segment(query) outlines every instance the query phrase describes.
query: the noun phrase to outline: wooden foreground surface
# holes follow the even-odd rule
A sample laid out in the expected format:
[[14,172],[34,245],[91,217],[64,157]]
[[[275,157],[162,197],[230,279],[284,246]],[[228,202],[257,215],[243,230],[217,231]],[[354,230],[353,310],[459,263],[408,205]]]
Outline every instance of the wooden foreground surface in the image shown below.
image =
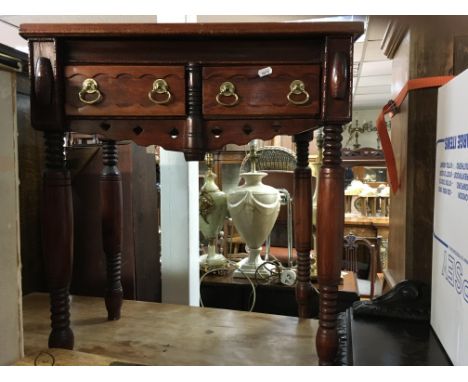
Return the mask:
[[109,357],[69,350],[56,348],[51,349],[43,348],[41,351],[35,352],[27,356],[15,363],[15,366],[93,366],[102,366],[117,365],[132,366],[136,364]]
[[[71,326],[75,335],[75,352],[68,352],[54,349],[52,354],[56,357],[56,364],[93,365],[109,364],[114,361],[152,365],[317,365],[317,358],[315,350],[315,335],[318,325],[317,320],[301,319],[291,317],[209,308],[203,308],[125,300],[122,309],[122,318],[118,321],[108,321],[103,299],[90,297],[73,296],[71,306]],[[49,295],[36,293],[24,297],[23,304],[24,338],[26,359],[18,364],[32,364],[37,354],[46,349],[50,326],[49,317]]]

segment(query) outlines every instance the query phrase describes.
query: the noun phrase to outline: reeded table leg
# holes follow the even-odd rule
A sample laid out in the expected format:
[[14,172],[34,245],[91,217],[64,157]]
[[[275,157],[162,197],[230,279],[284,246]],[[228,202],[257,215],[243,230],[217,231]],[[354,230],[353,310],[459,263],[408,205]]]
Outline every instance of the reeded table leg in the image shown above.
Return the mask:
[[309,143],[313,136],[311,131],[296,135],[294,139],[297,149],[297,165],[294,174],[294,223],[295,247],[297,251],[298,265],[298,273],[296,287],[296,298],[298,305],[298,316],[301,318],[310,318],[311,314],[311,300],[312,286],[310,278],[310,257],[312,233],[312,201],[311,178],[311,170],[308,165],[308,151]]
[[317,354],[321,365],[332,365],[336,354],[338,342],[336,327],[336,309],[343,248],[344,210],[344,170],[341,164],[341,138],[342,127],[338,126],[324,126],[323,163],[320,174],[318,201],[318,279],[320,291],[319,327],[316,339]]
[[118,320],[120,316],[123,294],[121,282],[121,251],[122,229],[122,189],[121,176],[117,167],[118,157],[115,141],[107,140],[103,142],[103,161],[104,167],[101,173],[100,183],[101,195],[101,210],[102,222],[103,248],[106,256],[107,270],[107,285],[105,299],[106,308],[108,313],[108,320]]
[[43,177],[42,222],[42,240],[45,268],[48,286],[50,291],[51,321],[52,330],[49,337],[48,346],[52,348],[58,348],[73,349],[74,343],[74,336],[70,326],[69,297],[69,288],[71,279],[73,258],[73,209],[70,172],[66,169],[64,146],[64,134],[45,132],[44,136],[46,149],[46,162]]

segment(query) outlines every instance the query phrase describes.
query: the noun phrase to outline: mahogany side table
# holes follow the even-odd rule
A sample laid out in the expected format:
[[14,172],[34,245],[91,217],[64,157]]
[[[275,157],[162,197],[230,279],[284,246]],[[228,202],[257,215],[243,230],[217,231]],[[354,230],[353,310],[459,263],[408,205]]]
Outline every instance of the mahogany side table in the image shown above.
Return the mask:
[[52,330],[49,339],[49,347],[73,348],[74,338],[70,328],[69,291],[72,264],[73,218],[71,186],[63,145],[64,134],[68,131],[100,135],[104,141],[103,170],[101,176],[101,197],[103,244],[108,266],[108,285],[105,300],[109,320],[119,319],[122,300],[122,289],[120,281],[122,213],[122,194],[120,173],[117,166],[116,141],[131,140],[142,145],[159,145],[166,149],[184,152],[186,160],[203,160],[205,152],[219,149],[229,143],[242,145],[253,139],[270,139],[277,135],[293,135],[297,148],[297,167],[295,171],[295,241],[298,254],[298,278],[296,293],[300,317],[310,317],[310,258],[312,223],[311,173],[308,164],[308,148],[314,129],[324,125],[324,157],[320,175],[318,211],[318,260],[320,295],[320,322],[316,343],[320,363],[325,365],[333,363],[337,347],[336,305],[340,275],[344,217],[343,169],[341,165],[341,125],[351,121],[353,42],[363,31],[363,23],[336,23],[142,24],[22,24],[19,33],[30,41],[31,110],[33,127],[44,132],[46,151],[46,167],[43,178],[43,200],[42,233],[45,264],[50,293]]

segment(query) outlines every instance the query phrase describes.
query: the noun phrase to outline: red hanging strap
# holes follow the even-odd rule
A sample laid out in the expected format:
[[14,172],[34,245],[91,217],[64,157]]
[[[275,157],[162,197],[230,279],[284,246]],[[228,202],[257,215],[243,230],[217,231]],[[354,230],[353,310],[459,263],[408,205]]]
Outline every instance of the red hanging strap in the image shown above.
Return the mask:
[[409,80],[402,89],[395,99],[388,102],[383,108],[376,121],[377,129],[382,146],[383,153],[386,161],[390,184],[393,193],[396,193],[399,187],[399,182],[394,154],[389,135],[386,127],[385,118],[385,114],[391,114],[390,117],[398,113],[400,107],[407,95],[409,91],[426,88],[439,87],[445,84],[453,78],[453,76],[436,76],[434,77],[428,77]]

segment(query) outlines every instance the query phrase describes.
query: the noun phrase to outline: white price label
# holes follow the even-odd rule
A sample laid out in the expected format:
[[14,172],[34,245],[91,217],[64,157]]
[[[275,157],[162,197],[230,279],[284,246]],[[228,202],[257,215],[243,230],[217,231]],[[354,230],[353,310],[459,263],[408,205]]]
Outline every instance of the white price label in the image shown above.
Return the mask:
[[259,77],[262,77],[272,74],[272,69],[271,67],[268,67],[260,69],[259,68],[258,73]]

